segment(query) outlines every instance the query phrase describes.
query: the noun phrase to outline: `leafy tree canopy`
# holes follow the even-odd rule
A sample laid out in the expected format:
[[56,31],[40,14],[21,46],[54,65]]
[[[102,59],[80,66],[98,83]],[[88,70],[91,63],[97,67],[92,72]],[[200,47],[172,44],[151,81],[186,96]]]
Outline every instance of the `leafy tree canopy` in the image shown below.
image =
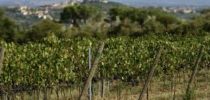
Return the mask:
[[58,34],[62,32],[62,25],[53,21],[46,19],[48,20],[42,20],[39,22],[38,22],[32,26],[32,28],[28,33],[27,35],[28,39],[32,40],[33,41],[39,40],[49,35],[49,34],[54,33],[58,35]]
[[99,13],[99,9],[95,7],[88,5],[76,5],[72,6],[69,6],[64,8],[61,14],[61,16],[60,21],[65,23],[69,23],[77,26],[78,25],[81,23],[86,23],[87,20],[96,15]]

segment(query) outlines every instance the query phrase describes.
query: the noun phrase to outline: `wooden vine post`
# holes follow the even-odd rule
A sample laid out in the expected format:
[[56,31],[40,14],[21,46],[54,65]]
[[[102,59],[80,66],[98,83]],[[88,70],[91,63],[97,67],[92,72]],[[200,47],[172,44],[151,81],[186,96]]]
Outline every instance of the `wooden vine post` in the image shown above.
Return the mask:
[[0,73],[2,73],[3,65],[4,53],[4,48],[0,47]]
[[155,71],[155,69],[157,66],[160,59],[161,53],[162,55],[163,47],[160,47],[160,48],[155,58],[154,64],[151,68],[147,79],[146,80],[143,88],[139,96],[138,100],[142,100],[145,93],[146,92],[150,82],[152,78]]
[[98,52],[95,59],[91,68],[90,73],[87,80],[86,81],[83,89],[82,90],[81,94],[79,95],[79,99],[77,100],[83,100],[83,98],[88,90],[88,88],[93,78],[98,67],[99,66],[97,66],[101,57],[102,52],[104,48],[104,44],[105,46],[104,42],[101,42],[100,45]]
[[[88,62],[89,66],[90,71],[91,69],[91,61],[92,57],[91,52],[91,48],[89,48],[89,52],[87,53],[89,53],[88,60],[89,64]],[[88,90],[89,94],[89,100],[92,100],[92,82],[91,80],[89,87],[89,92]]]
[[[4,48],[2,47],[0,47],[0,74],[2,74],[3,70],[3,66],[4,52]],[[7,97],[3,95],[2,94],[1,99],[3,100],[7,99]]]
[[105,94],[105,81],[104,77],[102,77],[101,84],[101,98],[104,98]]
[[196,74],[198,70],[198,68],[202,58],[202,55],[204,48],[205,47],[201,46],[199,51],[198,56],[195,62],[195,64],[193,68],[192,73],[189,80],[186,91],[186,95],[187,97],[190,93],[192,84],[195,78]]

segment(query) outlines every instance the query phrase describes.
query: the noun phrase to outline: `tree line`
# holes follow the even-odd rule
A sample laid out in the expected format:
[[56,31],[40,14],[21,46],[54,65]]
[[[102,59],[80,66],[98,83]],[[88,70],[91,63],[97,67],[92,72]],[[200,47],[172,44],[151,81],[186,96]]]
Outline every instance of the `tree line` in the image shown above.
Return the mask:
[[170,13],[165,12],[160,9],[156,8],[137,8],[122,6],[112,8],[107,11],[102,10],[98,7],[85,4],[80,5],[68,6],[64,8],[60,14],[60,20],[56,21],[47,19],[36,22],[30,27],[26,29],[22,27],[18,24],[12,19],[5,15],[3,10],[0,10],[0,38],[8,42],[26,43],[29,42],[38,41],[52,34],[54,34],[60,38],[83,37],[94,37],[99,39],[104,38],[120,36],[139,37],[144,35],[155,34],[187,35],[202,35],[210,33],[210,10],[206,9],[201,11],[199,16],[195,16],[190,19],[182,19]]

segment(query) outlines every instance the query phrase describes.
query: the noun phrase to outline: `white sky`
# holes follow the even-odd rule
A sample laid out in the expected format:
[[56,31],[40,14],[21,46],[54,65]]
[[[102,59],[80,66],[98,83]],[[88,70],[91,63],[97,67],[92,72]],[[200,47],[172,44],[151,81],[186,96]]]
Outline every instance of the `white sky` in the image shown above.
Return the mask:
[[[140,6],[145,5],[169,5],[167,6],[174,5],[191,5],[204,6],[209,5],[210,7],[210,0],[109,0],[111,1],[115,1],[124,3],[137,6],[142,5]],[[0,0],[0,5],[7,4],[30,4],[28,5],[33,4],[39,5],[41,4],[45,4],[64,1],[66,0]]]

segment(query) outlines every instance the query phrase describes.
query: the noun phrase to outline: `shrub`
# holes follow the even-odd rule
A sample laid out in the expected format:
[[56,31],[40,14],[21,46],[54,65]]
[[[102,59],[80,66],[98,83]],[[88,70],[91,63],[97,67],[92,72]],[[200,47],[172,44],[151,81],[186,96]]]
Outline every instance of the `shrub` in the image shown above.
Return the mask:
[[60,15],[61,16],[60,21],[66,23],[72,24],[76,26],[79,26],[79,24],[84,23],[86,23],[86,21],[99,13],[100,11],[95,7],[87,5],[76,5],[72,6],[68,6],[64,8]]
[[39,40],[45,37],[51,33],[56,33],[54,34],[58,35],[62,33],[62,25],[55,22],[47,19],[48,20],[43,20],[39,22],[38,22],[32,26],[32,28],[27,34],[28,39],[34,41]]
[[0,37],[8,42],[12,42],[11,41],[15,42],[19,41],[20,37],[21,39],[23,34],[20,32],[20,26],[14,21],[8,17],[4,15],[4,11],[0,9]]

